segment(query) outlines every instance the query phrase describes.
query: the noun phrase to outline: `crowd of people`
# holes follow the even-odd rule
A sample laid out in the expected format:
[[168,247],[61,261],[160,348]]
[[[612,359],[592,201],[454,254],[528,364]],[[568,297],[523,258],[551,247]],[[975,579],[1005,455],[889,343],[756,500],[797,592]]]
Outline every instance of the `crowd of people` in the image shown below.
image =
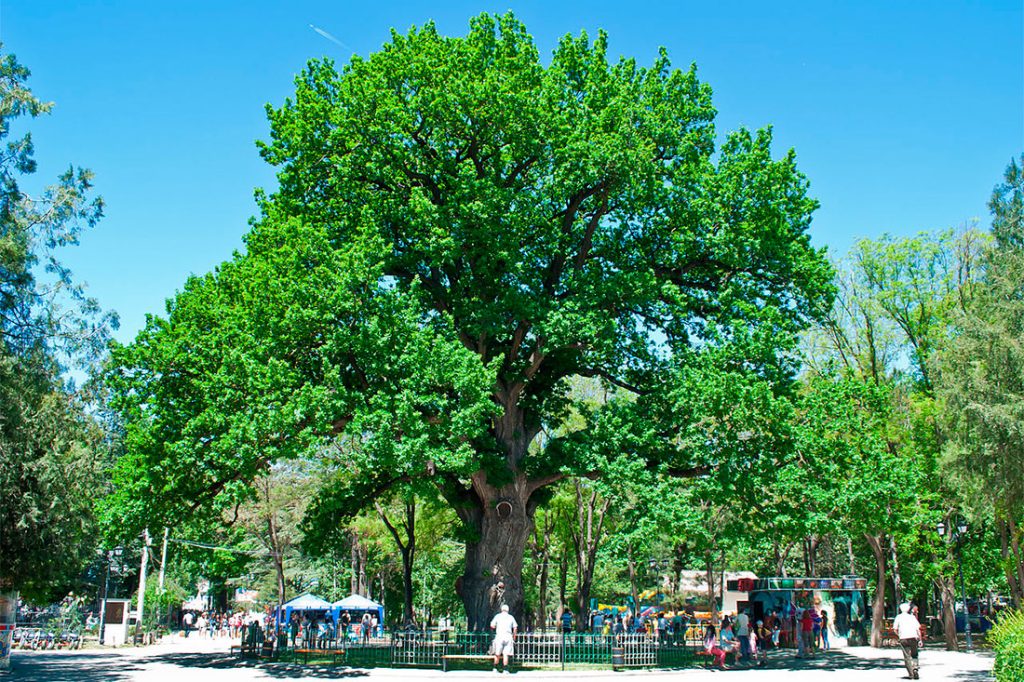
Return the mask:
[[185,637],[190,637],[194,632],[196,637],[205,638],[229,638],[236,639],[240,638],[245,627],[254,622],[260,622],[263,618],[263,614],[237,611],[231,613],[220,611],[198,611],[186,610],[182,615],[182,630]]
[[247,637],[261,642],[265,640],[280,640],[281,646],[316,648],[326,648],[335,644],[338,639],[353,640],[369,643],[372,636],[380,630],[377,614],[372,611],[354,615],[345,610],[340,613],[337,623],[330,615],[314,612],[292,612],[290,620],[278,624],[276,614],[271,611],[264,613],[238,611],[233,613],[187,610],[182,615],[181,621],[183,636],[188,637],[193,635],[200,638],[226,638],[239,639]]
[[748,610],[741,610],[734,618],[724,617],[718,629],[711,623],[706,627],[703,640],[705,652],[714,657],[714,665],[724,669],[728,655],[734,655],[734,666],[741,663],[765,665],[769,650],[790,646],[797,648],[797,658],[814,657],[817,652],[830,650],[829,634],[830,616],[826,610],[812,607],[804,609],[792,609],[787,615],[775,610],[752,624]]

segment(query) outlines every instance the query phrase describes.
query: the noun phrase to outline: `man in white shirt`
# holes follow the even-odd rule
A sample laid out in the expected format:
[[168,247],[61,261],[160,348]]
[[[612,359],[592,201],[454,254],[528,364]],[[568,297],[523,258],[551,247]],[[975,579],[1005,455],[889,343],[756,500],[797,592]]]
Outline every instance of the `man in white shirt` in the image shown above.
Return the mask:
[[749,618],[746,609],[740,611],[736,618],[736,623],[735,632],[736,636],[739,640],[740,644],[741,657],[745,661],[749,660],[750,656],[749,631]]
[[490,626],[495,632],[495,637],[492,647],[494,659],[494,669],[496,673],[500,655],[503,659],[504,674],[509,674],[509,657],[514,654],[514,638],[518,627],[517,620],[510,614],[508,605],[502,605],[500,612],[493,617]]
[[911,679],[919,679],[919,661],[918,657],[921,634],[919,621],[911,612],[911,607],[909,603],[905,603],[900,606],[901,613],[895,618],[893,626],[902,648],[904,656],[906,668]]

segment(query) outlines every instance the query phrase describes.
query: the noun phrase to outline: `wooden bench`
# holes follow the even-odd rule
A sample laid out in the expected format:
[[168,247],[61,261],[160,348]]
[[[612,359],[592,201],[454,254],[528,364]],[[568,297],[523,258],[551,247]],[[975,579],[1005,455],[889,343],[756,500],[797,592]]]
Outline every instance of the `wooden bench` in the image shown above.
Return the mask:
[[307,664],[309,659],[310,655],[319,656],[331,656],[332,662],[336,663],[338,658],[346,655],[346,649],[320,649],[302,648],[293,650],[295,654],[303,654],[303,665]]
[[442,656],[442,672],[448,672],[448,662],[454,660],[469,660],[482,661],[484,660],[493,662],[494,657],[492,655],[476,654],[447,654]]
[[714,666],[714,656],[711,652],[701,648],[696,651],[696,655],[699,657],[703,657],[707,659],[702,662],[704,667],[709,668]]
[[265,641],[254,647],[248,644],[236,645],[229,646],[229,655],[237,655],[241,657],[272,658],[273,654],[273,643]]
[[900,642],[896,632],[893,628],[886,628],[883,632],[881,645],[884,647],[900,647]]

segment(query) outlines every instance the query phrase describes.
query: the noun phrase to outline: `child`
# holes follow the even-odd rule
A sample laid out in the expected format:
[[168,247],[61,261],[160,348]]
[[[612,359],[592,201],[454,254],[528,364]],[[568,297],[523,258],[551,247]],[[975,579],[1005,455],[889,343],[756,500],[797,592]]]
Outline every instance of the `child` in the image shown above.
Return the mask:
[[725,668],[726,651],[721,648],[717,639],[715,629],[713,625],[708,625],[704,640],[704,650],[713,655],[716,666],[723,669]]

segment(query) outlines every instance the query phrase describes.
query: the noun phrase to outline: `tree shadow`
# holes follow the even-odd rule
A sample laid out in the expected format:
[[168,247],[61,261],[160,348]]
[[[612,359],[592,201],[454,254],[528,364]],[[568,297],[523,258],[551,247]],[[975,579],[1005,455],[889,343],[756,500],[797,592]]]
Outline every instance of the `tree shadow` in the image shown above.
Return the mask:
[[237,656],[222,652],[214,653],[179,653],[175,652],[151,656],[139,659],[139,663],[178,667],[184,669],[194,668],[209,669],[251,669],[271,678],[286,679],[303,677],[317,679],[348,679],[368,676],[368,670],[349,668],[342,666],[312,665],[267,662],[250,659],[239,659]]
[[132,673],[141,670],[136,662],[109,652],[92,652],[29,655],[18,655],[16,651],[12,658],[12,674],[4,679],[21,682],[53,682],[57,680],[74,680],[78,682],[117,682],[131,679]]
[[[818,670],[826,672],[843,670],[864,671],[891,670],[904,669],[903,661],[886,657],[866,658],[845,653],[840,650],[834,649],[826,653],[820,653],[811,658],[798,658],[794,655],[788,653],[780,655],[776,654],[774,658],[770,656],[766,666],[746,668],[752,671],[763,670]],[[739,667],[732,670],[744,670],[745,668]]]

